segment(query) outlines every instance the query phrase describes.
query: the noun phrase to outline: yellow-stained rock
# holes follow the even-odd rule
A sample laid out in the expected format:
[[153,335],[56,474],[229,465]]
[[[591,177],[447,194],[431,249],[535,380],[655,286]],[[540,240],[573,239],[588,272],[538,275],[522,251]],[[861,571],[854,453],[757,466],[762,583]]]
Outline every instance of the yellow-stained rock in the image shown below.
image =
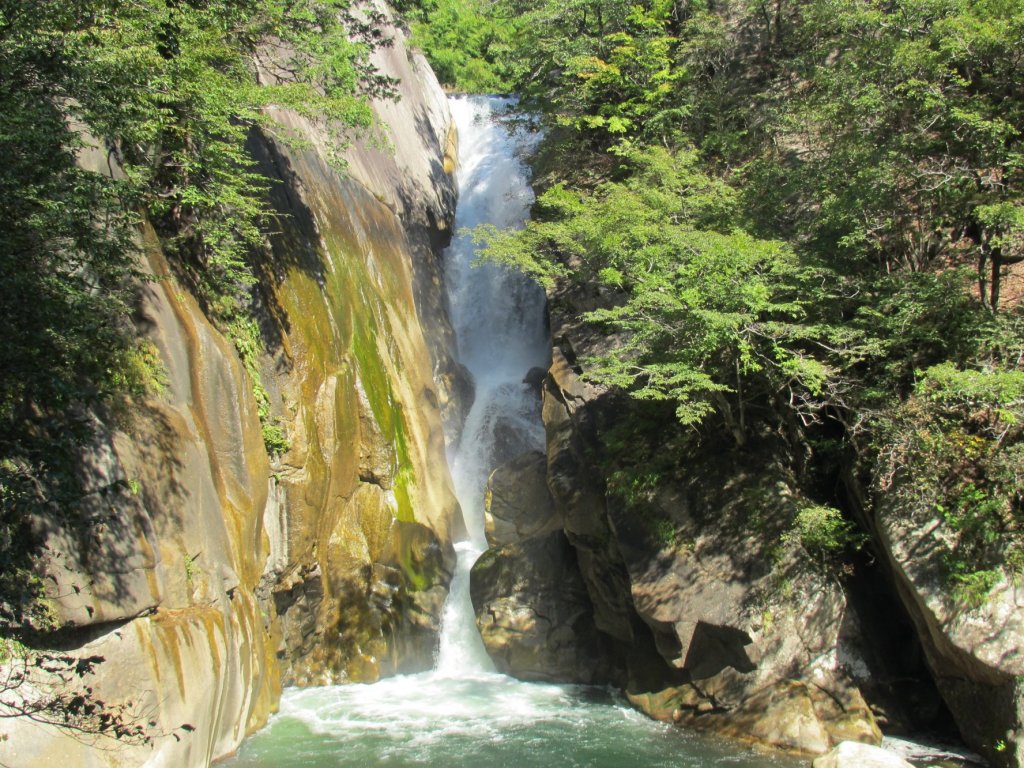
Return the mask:
[[[104,423],[81,465],[89,494],[80,530],[37,520],[52,557],[41,565],[57,619],[77,654],[104,657],[91,684],[97,697],[113,705],[128,702],[153,739],[145,746],[77,738],[19,718],[0,718],[1,762],[13,766],[203,766],[231,752],[275,710],[283,681],[307,684],[359,680],[429,665],[454,556],[450,540],[458,513],[448,474],[435,372],[445,383],[449,410],[457,412],[459,370],[451,358],[451,335],[440,290],[438,248],[449,234],[455,196],[449,161],[454,143],[446,100],[424,60],[403,47],[404,33],[394,28],[395,45],[373,54],[382,73],[401,78],[401,100],[376,105],[382,124],[395,126],[393,154],[363,144],[350,151],[347,178],[328,163],[323,127],[282,110],[273,116],[310,140],[308,150],[286,149],[258,136],[249,146],[266,174],[278,180],[269,202],[282,216],[265,253],[256,258],[258,300],[250,308],[267,353],[245,366],[230,339],[175,277],[151,228],[141,232],[146,269],[157,279],[141,284],[136,317],[162,362],[165,387]],[[265,420],[282,428],[290,445],[283,455],[269,458],[254,392],[256,369],[271,412]],[[111,172],[102,153],[85,152],[81,162],[97,172]]]

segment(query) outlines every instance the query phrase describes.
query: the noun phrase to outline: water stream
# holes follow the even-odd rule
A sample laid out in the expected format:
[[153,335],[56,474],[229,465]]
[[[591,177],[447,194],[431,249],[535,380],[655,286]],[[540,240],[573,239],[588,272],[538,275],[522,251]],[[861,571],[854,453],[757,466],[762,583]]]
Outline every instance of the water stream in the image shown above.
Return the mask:
[[[546,367],[549,352],[541,291],[518,277],[492,265],[473,267],[472,240],[460,233],[446,255],[446,275],[460,358],[473,375],[477,393],[459,444],[449,451],[449,464],[470,537],[457,545],[458,564],[445,610],[440,645],[434,671],[391,678],[377,683],[285,691],[279,713],[226,764],[236,768],[317,768],[348,766],[422,766],[510,768],[615,768],[622,765],[649,768],[797,766],[805,763],[750,752],[648,720],[611,692],[587,687],[523,683],[495,672],[476,630],[468,588],[469,568],[485,547],[482,489],[493,466],[528,449],[544,447],[538,398],[522,380],[532,366]],[[522,225],[532,199],[522,158],[531,140],[527,134],[512,132],[495,117],[507,107],[506,99],[458,96],[450,101],[460,138],[458,229],[489,222],[503,228]]]

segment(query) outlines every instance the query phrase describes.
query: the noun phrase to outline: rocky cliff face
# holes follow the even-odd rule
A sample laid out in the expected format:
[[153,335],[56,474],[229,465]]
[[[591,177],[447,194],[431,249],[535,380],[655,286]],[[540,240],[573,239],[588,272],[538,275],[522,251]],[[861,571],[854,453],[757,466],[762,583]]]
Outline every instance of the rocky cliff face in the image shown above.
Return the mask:
[[[634,416],[628,405],[580,378],[574,354],[594,352],[610,341],[582,331],[575,323],[580,296],[569,305],[553,304],[554,359],[543,388],[543,415],[547,436],[546,478],[553,504],[548,524],[560,524],[571,549],[560,565],[552,533],[531,539],[530,530],[549,531],[534,519],[544,505],[537,501],[499,528],[510,504],[495,519],[496,542],[504,545],[481,558],[473,573],[474,602],[486,645],[498,664],[518,677],[535,678],[539,646],[558,652],[552,662],[563,680],[592,681],[595,676],[624,687],[635,705],[654,717],[801,751],[820,753],[847,739],[877,743],[881,733],[851,674],[843,630],[848,617],[847,598],[838,580],[788,534],[798,509],[805,506],[782,444],[737,453],[727,445],[705,445],[688,457],[679,473],[652,484],[635,477],[626,493],[608,493],[602,447],[615,426]],[[563,583],[583,582],[583,595],[561,593],[557,605],[543,585],[534,593],[511,576],[530,571],[538,580],[569,566],[574,577],[560,576]],[[502,477],[530,464],[525,457],[498,469],[491,481],[500,488]]]
[[[394,30],[395,44],[376,53],[382,72],[401,79],[401,101],[377,105],[382,124],[395,127],[392,152],[358,146],[348,153],[349,172],[343,177],[328,164],[319,128],[289,113],[275,115],[308,139],[309,149],[288,149],[254,135],[251,150],[271,178],[279,228],[258,263],[259,282],[252,296],[252,321],[268,352],[243,364],[236,349],[171,274],[152,232],[141,233],[146,266],[156,279],[139,288],[138,327],[157,349],[166,381],[161,391],[104,420],[102,435],[81,468],[95,497],[76,530],[38,521],[46,536],[48,593],[62,631],[53,641],[72,653],[103,658],[89,684],[106,703],[129,702],[134,719],[148,725],[150,744],[124,745],[105,738],[78,738],[22,719],[0,721],[5,765],[109,765],[198,766],[229,753],[274,710],[282,684],[372,680],[383,674],[429,666],[453,560],[451,540],[457,509],[445,464],[442,410],[458,414],[459,371],[447,352],[450,338],[440,286],[437,247],[445,240],[454,205],[452,134],[445,99],[425,61],[404,47],[402,32]],[[270,458],[263,435],[267,424],[281,427],[290,447]],[[100,169],[106,158],[86,156],[82,161]]]
[[[659,416],[582,380],[576,356],[598,355],[616,341],[580,324],[579,315],[605,300],[582,288],[552,296],[553,362],[543,386],[543,415],[547,437],[546,467],[527,454],[496,469],[490,484],[492,549],[473,570],[473,598],[486,646],[500,668],[525,679],[535,679],[542,658],[548,666],[542,679],[620,684],[637,707],[657,718],[803,752],[824,753],[842,741],[879,742],[879,722],[898,734],[929,729],[948,738],[958,728],[965,741],[998,765],[1022,766],[1019,743],[1022,719],[1021,600],[1016,584],[1005,576],[973,606],[952,596],[943,566],[954,536],[934,499],[923,497],[907,471],[888,472],[887,484],[865,489],[852,472],[827,480],[839,502],[861,522],[867,554],[844,563],[830,559],[800,532],[800,511],[815,507],[806,494],[808,472],[782,433],[767,430],[739,448],[727,436],[674,439]],[[615,477],[623,465],[605,447],[631,433],[656,453],[632,461],[632,474]],[[539,472],[544,472],[549,496],[537,491]],[[547,585],[557,579],[570,587],[556,594]],[[527,489],[514,497],[508,486]],[[549,532],[560,526],[566,539]]]
[[935,684],[966,742],[997,766],[1024,766],[1024,600],[1018,578],[1004,575],[986,594],[972,601],[957,598],[950,589],[943,561],[955,536],[932,498],[916,490],[911,478],[903,474],[886,487],[876,487],[872,505],[862,487],[850,476],[846,481],[861,516],[880,545],[886,572],[920,639],[926,662],[934,677]]

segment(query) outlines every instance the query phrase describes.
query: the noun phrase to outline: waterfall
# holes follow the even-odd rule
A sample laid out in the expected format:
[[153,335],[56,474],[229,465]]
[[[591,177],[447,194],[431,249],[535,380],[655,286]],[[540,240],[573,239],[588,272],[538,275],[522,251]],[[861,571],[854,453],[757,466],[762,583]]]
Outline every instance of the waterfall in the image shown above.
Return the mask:
[[[434,671],[385,679],[374,684],[288,690],[270,727],[251,740],[224,768],[360,768],[364,766],[473,768],[483,765],[549,768],[553,765],[581,768],[620,768],[624,765],[643,765],[647,768],[763,768],[769,765],[797,768],[797,763],[739,754],[643,716],[606,690],[523,682],[495,673],[478,634],[469,595],[469,571],[485,547],[483,497],[487,476],[495,466],[525,450],[544,446],[538,398],[521,380],[532,366],[547,367],[549,353],[542,292],[516,275],[492,265],[472,267],[475,257],[469,235],[459,232],[446,255],[446,274],[460,359],[473,375],[477,394],[459,442],[449,452],[449,462],[469,537],[456,545],[458,560],[443,618],[440,646]],[[469,228],[484,222],[501,227],[522,226],[532,199],[521,155],[529,150],[530,136],[510,130],[496,119],[511,102],[499,98],[457,97],[449,102],[460,134],[459,203],[456,227]]]
[[476,395],[457,446],[450,447],[448,458],[457,496],[463,511],[468,540],[456,545],[458,561],[444,613],[436,670],[441,674],[455,676],[493,670],[478,634],[469,595],[469,570],[486,546],[484,531],[484,491],[488,475],[497,465],[527,450],[544,447],[538,397],[523,380],[531,367],[548,367],[549,341],[544,321],[544,292],[520,275],[496,264],[477,264],[470,228],[489,223],[501,229],[520,227],[525,223],[533,197],[523,156],[530,149],[533,137],[498,120],[512,103],[510,99],[466,95],[449,100],[459,137],[459,203],[456,216],[456,235],[445,254],[444,266],[451,315],[460,362],[471,372]]

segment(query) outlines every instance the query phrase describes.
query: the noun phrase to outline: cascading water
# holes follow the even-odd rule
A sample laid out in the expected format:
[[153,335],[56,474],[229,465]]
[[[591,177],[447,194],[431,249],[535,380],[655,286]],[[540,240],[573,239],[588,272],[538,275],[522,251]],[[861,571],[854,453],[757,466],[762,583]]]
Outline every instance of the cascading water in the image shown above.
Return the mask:
[[469,593],[469,569],[486,547],[483,503],[485,483],[490,472],[503,460],[544,444],[537,397],[523,380],[530,368],[547,366],[549,355],[542,291],[519,275],[494,264],[475,264],[475,251],[469,228],[488,223],[503,229],[521,226],[526,219],[533,197],[520,156],[531,139],[522,132],[512,132],[491,118],[508,107],[508,99],[461,97],[450,104],[460,139],[459,177],[460,197],[456,218],[456,235],[446,254],[445,269],[450,311],[461,361],[473,377],[475,393],[458,445],[449,448],[449,464],[469,539],[456,545],[458,561],[445,611],[436,670],[443,675],[462,675],[494,670],[476,628]]
[[[460,358],[474,376],[476,396],[457,445],[448,458],[469,537],[457,545],[458,561],[442,623],[442,636],[434,671],[395,677],[370,685],[352,685],[285,691],[279,712],[266,729],[245,743],[238,756],[224,764],[233,768],[302,768],[402,766],[550,768],[615,768],[636,765],[658,768],[797,766],[796,762],[743,752],[647,719],[605,689],[524,683],[494,672],[477,631],[469,596],[469,571],[485,547],[483,493],[489,471],[505,460],[544,443],[537,397],[522,380],[532,366],[547,367],[548,341],[543,318],[543,295],[536,287],[496,266],[473,267],[472,239],[459,234],[447,254],[446,275]],[[508,100],[484,97],[460,97],[450,100],[460,137],[460,198],[456,227],[469,228],[486,222],[501,227],[520,226],[532,199],[521,155],[528,148],[529,136],[512,133],[494,117],[508,105]]]

